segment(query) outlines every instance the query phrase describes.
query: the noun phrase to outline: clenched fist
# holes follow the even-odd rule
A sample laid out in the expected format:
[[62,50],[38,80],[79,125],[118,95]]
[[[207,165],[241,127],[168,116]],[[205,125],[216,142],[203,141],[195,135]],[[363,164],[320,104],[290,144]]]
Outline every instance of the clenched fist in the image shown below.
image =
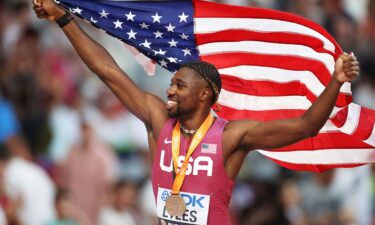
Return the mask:
[[52,0],[33,0],[33,8],[38,18],[44,18],[49,20],[54,21],[63,15],[64,15],[64,10],[59,6]]
[[359,62],[358,62],[356,57],[352,53],[350,54],[344,54],[340,55],[335,64],[335,68],[334,77],[341,83],[347,82],[351,82],[356,78],[359,76]]

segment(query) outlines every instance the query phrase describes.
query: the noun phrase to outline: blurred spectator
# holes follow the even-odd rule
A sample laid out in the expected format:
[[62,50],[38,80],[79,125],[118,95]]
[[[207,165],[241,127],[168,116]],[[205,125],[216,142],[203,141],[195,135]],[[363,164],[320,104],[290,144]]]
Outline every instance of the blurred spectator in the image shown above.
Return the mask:
[[322,8],[318,6],[319,1],[317,0],[307,0],[303,1],[297,0],[289,0],[287,5],[286,3],[286,10],[316,22],[317,23],[322,24],[323,22],[323,15]]
[[324,14],[324,19],[322,24],[327,31],[333,36],[340,45],[344,51],[348,52],[355,51],[357,42],[357,25],[355,21],[348,13],[345,9],[341,0],[325,0],[321,1],[322,7]]
[[31,147],[32,152],[34,156],[46,149],[49,137],[49,128],[47,124],[48,102],[49,104],[48,76],[45,64],[40,61],[43,61],[40,50],[40,38],[36,30],[32,29],[31,27],[27,27],[23,32],[15,47],[12,50],[6,65],[3,82],[4,86],[4,95],[13,105],[22,129],[21,130]]
[[283,206],[285,218],[286,217],[290,223],[290,225],[306,225],[306,217],[305,213],[302,208],[302,197],[300,191],[300,189],[297,183],[294,179],[287,179],[281,183],[281,188],[280,194],[281,202]]
[[23,0],[4,0],[0,2],[4,5],[4,10],[1,17],[2,21],[2,27],[3,32],[0,33],[2,36],[0,39],[2,40],[1,47],[4,51],[5,56],[8,57],[13,48],[16,46],[19,39],[25,27],[29,26],[31,22],[31,14],[30,7],[31,2]]
[[85,122],[82,122],[81,127],[81,133],[82,137],[79,143],[78,143],[69,151],[67,159],[62,164],[60,168],[61,172],[58,178],[58,184],[69,191],[72,197],[72,201],[75,207],[82,209],[88,216],[92,224],[95,224],[102,201],[107,190],[114,179],[115,169],[116,162],[112,150],[95,138],[91,126]]
[[240,225],[286,225],[290,224],[284,214],[281,202],[278,197],[279,195],[278,187],[274,184],[263,182],[255,182],[251,184],[252,188],[255,194],[255,200],[252,205],[243,211],[238,221]]
[[122,180],[116,183],[112,189],[110,205],[102,208],[100,211],[98,222],[98,225],[124,225],[122,224],[131,225],[145,225],[141,220],[141,216],[137,204],[138,188],[137,184]]
[[3,143],[9,138],[14,135],[18,134],[19,130],[19,125],[16,116],[10,103],[3,98],[0,92],[0,144]]
[[342,194],[336,191],[333,185],[334,174],[334,170],[330,170],[323,173],[313,174],[311,178],[306,181],[301,187],[301,191],[303,195],[302,204],[303,208],[306,212],[308,216],[307,219],[307,224],[312,225],[330,225],[343,224],[340,220],[340,215],[342,212],[343,198]]
[[[144,124],[136,117],[124,108],[121,102],[110,91],[107,87],[100,87],[96,88],[91,87],[90,90],[96,90],[95,105],[85,108],[85,114],[88,121],[89,121],[98,137],[111,146],[116,152],[120,162],[120,176],[123,178],[130,179],[134,181],[141,181],[149,174],[148,165],[143,158],[142,152],[143,153],[148,151],[147,133]],[[86,88],[93,85],[87,84]]]
[[55,199],[55,208],[57,219],[46,224],[47,225],[91,225],[87,217],[80,209],[75,207],[72,202],[71,198],[69,194],[66,190],[62,189],[61,189],[57,191]]
[[[16,219],[13,218],[12,221],[18,221],[23,225],[39,225],[44,224],[54,218],[53,205],[54,189],[54,185],[47,175],[45,171],[33,163],[21,158],[17,156],[12,156],[6,152],[11,149],[2,150],[0,156],[1,166],[0,174],[2,174],[4,189],[6,195],[9,199],[8,203],[10,203],[7,208],[10,209],[11,215],[15,215]],[[11,144],[8,148],[12,148]]]
[[155,225],[157,224],[156,207],[155,198],[153,194],[151,179],[147,179],[144,183],[140,192],[139,197],[140,197],[139,202],[140,209],[143,215],[144,221],[144,225]]
[[347,169],[336,169],[334,178],[333,183],[333,187],[336,193],[341,193],[343,205],[342,203],[341,207],[340,220],[342,224],[369,225],[371,222],[371,178],[371,170],[369,164],[364,166]]

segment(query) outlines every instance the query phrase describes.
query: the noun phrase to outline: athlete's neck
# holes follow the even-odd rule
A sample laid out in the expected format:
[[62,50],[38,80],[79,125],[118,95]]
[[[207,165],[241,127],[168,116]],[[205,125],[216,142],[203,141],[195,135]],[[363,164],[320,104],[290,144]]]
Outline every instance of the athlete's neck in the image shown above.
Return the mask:
[[181,126],[182,127],[187,130],[195,130],[195,131],[199,129],[199,128],[202,124],[209,114],[210,113],[210,109],[203,113],[201,113],[191,117],[187,117],[181,118],[179,119]]

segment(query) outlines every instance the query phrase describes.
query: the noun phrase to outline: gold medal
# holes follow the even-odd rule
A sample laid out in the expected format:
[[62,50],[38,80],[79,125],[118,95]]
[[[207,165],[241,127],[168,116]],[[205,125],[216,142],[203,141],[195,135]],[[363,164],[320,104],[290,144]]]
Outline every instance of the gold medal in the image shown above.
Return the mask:
[[182,216],[184,213],[186,209],[186,205],[183,198],[180,195],[176,194],[171,194],[166,201],[166,209],[169,215],[170,214],[172,216]]

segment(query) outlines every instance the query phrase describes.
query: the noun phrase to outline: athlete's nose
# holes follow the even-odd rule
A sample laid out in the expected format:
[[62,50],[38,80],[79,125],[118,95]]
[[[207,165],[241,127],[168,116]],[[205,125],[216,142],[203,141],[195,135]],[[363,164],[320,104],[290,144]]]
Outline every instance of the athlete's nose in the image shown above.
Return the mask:
[[167,90],[167,96],[169,97],[175,95],[176,91],[176,85],[171,85]]

